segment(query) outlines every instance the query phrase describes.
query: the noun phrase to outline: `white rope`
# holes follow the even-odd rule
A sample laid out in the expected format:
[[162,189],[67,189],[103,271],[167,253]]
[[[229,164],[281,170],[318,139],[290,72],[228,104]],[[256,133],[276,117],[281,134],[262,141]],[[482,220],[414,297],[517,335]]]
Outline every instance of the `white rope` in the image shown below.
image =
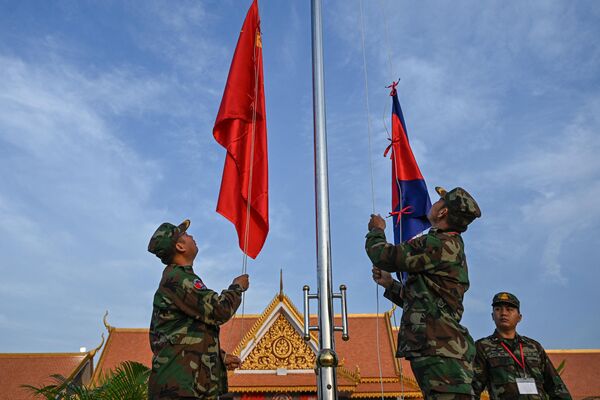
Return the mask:
[[[390,42],[387,15],[388,14],[385,9],[385,0],[381,0],[380,5],[381,6],[384,24],[385,39],[387,54],[388,68],[389,76],[395,83],[395,79],[393,73],[392,61],[391,48]],[[393,138],[388,128],[386,122],[386,118],[390,115],[386,104],[384,107],[383,120],[383,124],[388,138],[391,143]],[[394,163],[393,167],[396,172],[397,170],[397,158],[394,152],[394,146],[392,145],[391,149],[392,155],[391,157]],[[400,209],[404,208],[402,204],[401,188],[399,183],[397,179],[395,183],[400,195]],[[398,218],[402,217],[400,214]],[[402,242],[402,236],[400,239]],[[398,78],[398,83],[400,80]]]
[[259,69],[257,65],[257,55],[256,34],[259,32],[255,32],[254,55],[254,77],[255,81],[252,115],[251,143],[250,156],[250,165],[249,176],[248,195],[246,213],[246,219],[244,240],[242,274],[247,273],[247,258],[248,260],[247,250],[249,238],[250,222],[250,216],[252,197],[253,178],[255,143],[256,120],[258,93],[258,73]]
[[[255,137],[258,100],[258,93],[259,81],[258,83],[259,70],[257,54],[257,37],[260,33],[260,28],[257,28],[254,37],[254,52],[253,56],[254,62],[254,76],[255,82],[253,103],[252,118],[251,141],[250,164],[248,192],[245,233],[243,257],[242,275],[247,273],[247,261],[248,259],[247,250],[249,238],[251,202],[252,198],[253,176],[255,145]],[[242,311],[240,333],[240,338],[243,334],[244,330],[245,300],[245,291],[242,294]]]
[[[242,266],[242,275],[247,274],[247,266],[248,258],[247,251],[250,231],[250,216],[252,196],[254,160],[257,111],[258,91],[259,84],[258,80],[259,70],[257,56],[257,34],[261,31],[257,30],[254,37],[254,52],[253,56],[254,62],[254,77],[255,81],[254,92],[254,96],[252,106],[251,144],[250,153],[250,165],[249,176],[248,195],[246,211],[246,222],[245,227]],[[241,322],[239,331],[241,340],[244,330],[245,302],[245,292],[242,292],[242,297],[241,306],[242,310],[241,315]]]
[[[393,165],[394,171],[398,171],[398,160],[400,155],[396,154],[393,144],[393,135],[388,131],[387,126],[385,122],[386,113],[384,111],[384,115],[383,122],[384,120],[384,125],[388,139],[392,143],[391,150],[391,158],[393,161]],[[398,190],[400,203],[399,208],[401,211],[403,207],[402,198],[402,189],[398,177],[395,178],[397,179],[393,182]],[[400,242],[404,241],[402,235],[402,230],[400,230]],[[405,283],[401,277],[401,284]],[[397,218],[401,218],[401,214],[399,214]],[[400,79],[398,79],[399,84]],[[387,107],[384,108],[387,109]],[[389,113],[386,114],[389,115]]]
[[361,37],[363,61],[363,65],[365,88],[365,92],[368,132],[368,149],[369,157],[370,175],[371,189],[372,211],[373,215],[375,212],[375,202],[374,179],[372,149],[372,140],[371,117],[369,99],[368,76],[366,57],[365,37],[364,30],[364,21],[362,0],[359,0],[361,31]]
[[[401,360],[399,360],[399,371],[401,379],[400,378],[401,390],[401,394],[400,399],[403,400],[404,398],[404,380],[402,379],[403,375],[403,365]],[[395,313],[396,307],[393,307],[392,312],[393,322],[394,326],[398,327],[398,326]],[[392,340],[395,346],[397,347],[397,343],[393,340],[393,334],[392,336]]]
[[379,381],[380,385],[381,399],[384,400],[383,374],[382,370],[381,355],[380,337],[379,328],[379,313],[380,315],[379,306],[379,285],[375,282],[376,290],[376,310],[377,314],[376,323],[376,339],[377,353],[377,357],[379,372]]
[[391,49],[389,37],[389,34],[387,18],[387,14],[385,10],[384,4],[385,0],[382,0],[380,4],[382,8],[383,14],[384,26],[386,46],[387,51],[388,65],[389,78],[393,80],[393,73],[392,62]]
[[[362,0],[360,0],[361,24],[361,35],[363,51],[363,59],[365,75],[365,80],[367,107],[369,119],[369,152],[371,167],[371,183],[373,188],[373,177],[371,155],[370,116],[368,98],[368,81],[365,52],[363,19]],[[388,27],[387,14],[382,0],[381,4],[384,23],[385,39],[387,54],[387,60],[389,77],[394,81],[393,74],[391,49],[389,37],[389,31]],[[380,338],[379,329],[379,323],[377,323],[376,336],[378,363],[380,380],[381,398],[384,399],[383,380],[382,374]],[[393,137],[386,124],[386,120],[390,114],[387,104],[384,106],[383,123],[388,139],[392,142]],[[404,400],[404,389],[403,368],[402,361],[399,359],[399,375],[401,388],[400,399]],[[376,292],[377,322],[379,322],[379,286],[376,282]],[[394,163],[393,168],[397,171],[397,158],[394,152],[393,142],[391,147]],[[397,327],[395,308],[392,314],[395,326]],[[395,183],[401,194],[401,190],[397,178]],[[392,343],[394,347],[398,346],[392,338]],[[372,191],[373,203],[374,210],[374,191]],[[402,204],[399,208],[402,209]]]
[[[366,59],[366,52],[364,28],[364,20],[362,0],[359,0],[360,16],[360,27],[363,61],[363,65],[365,88],[365,102],[367,115],[368,135],[368,146],[370,173],[371,194],[372,208],[372,214],[375,214],[375,202],[374,179],[373,167],[372,148],[372,132],[371,125],[368,82],[368,75]],[[379,324],[379,286],[375,281],[376,291],[377,317],[375,321],[376,325],[376,335],[377,357],[379,376],[381,399],[384,400],[383,374],[382,369]]]

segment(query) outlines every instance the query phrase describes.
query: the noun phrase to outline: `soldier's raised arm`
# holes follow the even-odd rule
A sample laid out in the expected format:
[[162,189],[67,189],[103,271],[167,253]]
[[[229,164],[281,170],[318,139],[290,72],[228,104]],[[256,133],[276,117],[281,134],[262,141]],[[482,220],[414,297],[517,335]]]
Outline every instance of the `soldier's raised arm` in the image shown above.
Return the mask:
[[238,283],[233,283],[219,294],[211,289],[208,289],[196,275],[180,268],[175,268],[164,280],[160,285],[168,299],[174,303],[178,308],[186,314],[196,319],[199,319],[208,324],[217,325],[225,324],[235,313],[241,302],[241,295],[245,288]]
[[427,236],[422,236],[406,243],[395,245],[387,242],[385,232],[379,228],[373,228],[366,236],[366,240],[365,249],[373,265],[387,272],[411,272],[415,273],[422,272],[435,268],[436,264],[440,259],[441,255],[441,242],[431,237],[428,242]]

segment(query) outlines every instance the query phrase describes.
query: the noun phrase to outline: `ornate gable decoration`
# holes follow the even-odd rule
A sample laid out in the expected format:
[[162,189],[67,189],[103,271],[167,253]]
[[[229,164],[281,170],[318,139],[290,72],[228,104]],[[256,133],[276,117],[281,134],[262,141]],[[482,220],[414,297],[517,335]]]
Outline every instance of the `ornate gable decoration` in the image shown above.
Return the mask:
[[284,368],[288,370],[309,370],[314,369],[316,357],[310,346],[303,340],[301,336],[284,315],[280,312],[276,319],[268,330],[244,359],[241,366],[240,370],[274,370],[280,368]]

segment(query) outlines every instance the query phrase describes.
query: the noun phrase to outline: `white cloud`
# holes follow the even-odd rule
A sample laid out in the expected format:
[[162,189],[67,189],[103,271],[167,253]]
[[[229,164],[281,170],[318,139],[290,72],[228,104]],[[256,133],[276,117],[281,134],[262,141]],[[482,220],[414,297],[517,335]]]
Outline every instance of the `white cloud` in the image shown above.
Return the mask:
[[225,72],[230,59],[228,48],[232,49],[237,41],[237,36],[233,35],[227,42],[228,46],[223,46],[219,40],[215,40],[214,31],[223,22],[201,2],[158,2],[149,2],[147,7],[137,8],[135,15],[143,19],[144,29],[132,32],[138,46],[159,56],[161,61],[168,63],[170,67],[175,67],[177,74],[182,77],[193,77],[186,81],[196,90],[201,90],[219,96],[219,91],[208,84],[212,81],[203,78],[210,76],[220,75]]
[[174,3],[162,1],[154,1],[148,3],[150,9],[159,20],[166,26],[171,28],[176,31],[186,31],[193,25],[197,25],[202,24],[207,17],[207,13],[205,9],[205,5],[201,3],[192,1]]
[[[536,243],[540,240],[542,244],[539,262],[549,280],[565,284],[567,280],[563,272],[564,242],[578,231],[600,222],[600,212],[595,205],[600,195],[600,159],[596,156],[600,151],[600,116],[600,101],[592,98],[562,128],[552,132],[542,131],[536,132],[518,152],[481,177],[493,190],[511,197],[518,192],[520,204],[517,209],[521,213],[520,229],[511,233],[519,237],[528,237],[527,253],[535,254]],[[496,220],[497,224],[502,225],[502,221]]]
[[[112,278],[126,274],[114,260],[119,259],[130,267],[139,263],[129,250],[131,245],[143,249],[146,244],[144,221],[155,219],[158,212],[149,203],[150,196],[161,179],[162,171],[156,162],[147,159],[125,142],[130,139],[120,130],[116,118],[157,110],[161,97],[168,96],[166,83],[136,76],[124,70],[109,71],[99,76],[90,76],[66,63],[49,65],[30,62],[7,56],[0,56],[0,68],[5,72],[0,82],[0,142],[3,150],[0,162],[4,183],[0,189],[0,229],[4,237],[3,254],[6,264],[19,266],[3,271],[5,280],[0,289],[0,297],[4,300],[20,298],[22,303],[11,308],[10,313],[19,313],[21,308],[45,294],[49,300],[38,306],[41,310],[77,299],[83,302],[77,313],[85,313],[90,303],[82,298],[107,289],[97,287],[107,276]],[[116,280],[108,286],[115,288],[126,281]],[[126,94],[115,101],[114,97],[121,92]]]
[[[156,164],[141,157],[119,138],[124,135],[113,125],[114,114],[106,111],[116,106],[122,112],[143,109],[147,102],[152,109],[162,91],[139,89],[154,85],[129,77],[125,80],[121,73],[103,76],[97,80],[87,77],[65,65],[43,68],[13,58],[1,57],[0,68],[7,72],[0,84],[0,114],[1,140],[14,149],[0,161],[9,173],[6,180],[15,186],[3,193],[8,202],[16,191],[41,199],[49,196],[53,199],[51,212],[58,216],[83,217],[97,223],[127,219],[136,214],[140,203],[146,200],[154,183],[160,181],[160,173]],[[113,102],[114,91],[117,87],[129,94],[127,100]]]

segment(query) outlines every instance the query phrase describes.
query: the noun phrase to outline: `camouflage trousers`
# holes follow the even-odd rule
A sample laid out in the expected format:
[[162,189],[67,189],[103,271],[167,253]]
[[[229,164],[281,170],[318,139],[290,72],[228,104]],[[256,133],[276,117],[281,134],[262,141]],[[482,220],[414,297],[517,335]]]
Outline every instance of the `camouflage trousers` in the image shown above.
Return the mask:
[[465,360],[436,356],[424,356],[410,359],[411,368],[418,384],[426,400],[469,400],[473,399],[474,393],[472,388],[473,374],[472,363]]

